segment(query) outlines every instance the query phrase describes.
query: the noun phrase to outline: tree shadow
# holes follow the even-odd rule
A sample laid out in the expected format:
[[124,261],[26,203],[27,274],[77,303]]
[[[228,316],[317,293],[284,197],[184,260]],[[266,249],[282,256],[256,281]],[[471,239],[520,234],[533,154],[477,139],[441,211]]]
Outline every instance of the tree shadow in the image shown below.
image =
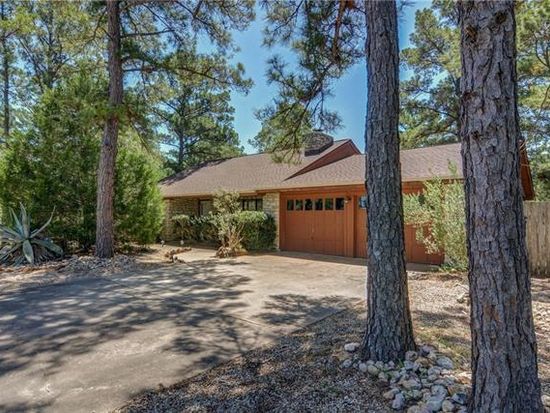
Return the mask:
[[[46,410],[56,410],[56,394],[44,395],[39,388],[43,382],[56,382],[60,390],[67,394],[70,386],[86,386],[87,368],[100,377],[102,369],[117,367],[126,368],[121,360],[136,364],[132,348],[151,347],[151,354],[145,354],[137,361],[155,364],[158,357],[158,381],[127,388],[133,392],[175,377],[185,377],[278,338],[283,329],[302,325],[340,309],[344,297],[322,297],[318,299],[297,295],[271,295],[259,311],[246,319],[239,314],[251,304],[243,297],[251,292],[251,276],[245,275],[250,264],[240,260],[221,260],[205,259],[176,264],[164,264],[112,276],[74,279],[64,283],[16,290],[0,294],[0,387],[14,389],[4,401],[1,411],[40,410],[40,406],[25,405],[26,400],[40,400]],[[74,374],[84,383],[67,384]],[[23,385],[31,377],[36,379],[37,385]],[[24,394],[30,388],[33,395]]]

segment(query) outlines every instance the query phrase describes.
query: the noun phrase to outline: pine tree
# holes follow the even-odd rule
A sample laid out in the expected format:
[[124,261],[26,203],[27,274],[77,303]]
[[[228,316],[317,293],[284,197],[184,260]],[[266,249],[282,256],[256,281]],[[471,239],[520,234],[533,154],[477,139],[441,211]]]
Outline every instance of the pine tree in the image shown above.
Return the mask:
[[542,412],[541,389],[537,374],[537,350],[531,303],[530,280],[526,248],[519,152],[521,137],[517,104],[517,85],[514,1],[485,2],[463,1],[459,4],[460,10],[462,73],[461,86],[461,129],[469,264],[469,288],[471,300],[472,364],[472,391],[469,410],[473,412]]

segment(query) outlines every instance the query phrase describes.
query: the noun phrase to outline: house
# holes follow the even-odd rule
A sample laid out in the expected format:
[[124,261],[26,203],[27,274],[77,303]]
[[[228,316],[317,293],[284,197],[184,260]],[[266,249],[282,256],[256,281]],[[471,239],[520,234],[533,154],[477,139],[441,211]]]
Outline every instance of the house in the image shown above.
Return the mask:
[[[305,149],[295,163],[278,163],[273,160],[271,154],[262,153],[209,162],[196,168],[178,173],[161,181],[160,188],[166,203],[166,218],[177,214],[204,215],[212,210],[212,195],[221,190],[238,192],[241,197],[242,208],[246,210],[262,210],[274,216],[278,227],[276,243],[279,250],[308,252],[353,257],[366,257],[365,164],[365,157],[350,139],[336,140],[324,133],[316,132],[308,137]],[[443,179],[454,179],[448,164],[455,164],[460,179],[462,175],[460,144],[442,145],[401,151],[402,188],[404,193],[415,193],[422,190],[423,182],[437,176]],[[444,260],[442,254],[428,254],[423,245],[416,241],[414,228],[406,225],[405,232],[406,256],[408,262],[439,264]],[[522,180],[526,199],[533,198],[533,189],[526,154],[522,150]],[[164,236],[167,240],[176,238],[171,219],[165,219]]]

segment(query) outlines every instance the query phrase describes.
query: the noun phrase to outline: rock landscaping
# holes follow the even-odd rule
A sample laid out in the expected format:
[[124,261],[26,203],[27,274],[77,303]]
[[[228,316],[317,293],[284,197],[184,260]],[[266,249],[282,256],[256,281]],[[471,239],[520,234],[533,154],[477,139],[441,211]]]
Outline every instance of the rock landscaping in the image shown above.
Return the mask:
[[350,353],[350,357],[342,363],[341,368],[356,368],[389,388],[383,394],[383,398],[387,400],[393,410],[416,413],[451,412],[465,413],[470,388],[462,381],[453,375],[454,366],[451,359],[437,353],[434,347],[427,345],[420,346],[419,351],[408,351],[404,361],[399,363],[369,360],[365,362],[359,361],[359,354],[354,354],[359,347],[358,343],[352,342],[344,345],[344,351]]
[[88,255],[72,255],[59,260],[46,262],[39,265],[33,265],[11,266],[0,267],[0,291],[10,290],[18,288],[52,284],[67,281],[71,279],[77,278],[99,276],[107,276],[118,273],[122,271],[135,270],[140,264],[135,256],[131,256],[122,254],[118,254],[110,259],[103,259]]

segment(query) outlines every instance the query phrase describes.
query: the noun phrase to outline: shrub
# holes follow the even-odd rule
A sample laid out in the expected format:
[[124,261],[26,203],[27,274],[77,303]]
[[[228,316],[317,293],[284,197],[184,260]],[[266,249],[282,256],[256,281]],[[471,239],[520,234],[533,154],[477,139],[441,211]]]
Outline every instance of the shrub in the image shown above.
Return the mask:
[[240,208],[239,195],[231,192],[221,192],[213,199],[214,213],[199,217],[190,217],[184,214],[175,215],[170,217],[175,223],[181,239],[193,240],[199,242],[217,243],[220,247],[219,256],[230,256],[235,255],[245,250],[267,250],[273,248],[276,235],[276,224],[272,216],[260,211],[242,211]]
[[13,229],[5,225],[0,225],[0,263],[11,263],[18,265],[26,261],[30,264],[38,263],[59,256],[63,255],[63,250],[58,246],[49,240],[40,235],[50,225],[53,215],[53,213],[44,225],[37,229],[32,230],[30,217],[23,205],[21,203],[20,208],[20,217],[18,217],[13,210],[10,210],[13,220]]
[[[431,181],[426,181],[424,193],[418,194],[410,194],[404,195],[404,211],[405,223],[413,225],[416,229],[416,237],[426,248],[429,253],[435,253],[441,251],[445,252],[446,261],[452,268],[463,270],[467,268],[468,263],[466,245],[465,214],[465,201],[462,183],[457,181],[445,182],[441,179],[437,178]],[[456,168],[450,168],[452,172],[456,172]]]
[[191,224],[191,216],[184,214],[179,214],[171,217],[171,220],[175,222],[176,229],[179,235],[181,240],[187,240],[192,239],[193,231]]
[[243,211],[238,214],[238,219],[242,221],[243,225],[242,241],[243,246],[248,250],[267,250],[273,248],[276,235],[276,226],[274,218],[270,215],[260,211]]

